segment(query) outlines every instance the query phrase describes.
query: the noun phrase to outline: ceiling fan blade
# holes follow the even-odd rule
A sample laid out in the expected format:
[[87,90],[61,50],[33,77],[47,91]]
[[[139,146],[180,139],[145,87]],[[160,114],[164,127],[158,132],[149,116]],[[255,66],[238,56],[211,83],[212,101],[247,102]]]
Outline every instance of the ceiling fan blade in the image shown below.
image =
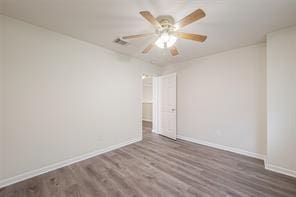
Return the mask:
[[171,55],[174,56],[178,55],[179,53],[176,47],[174,46],[173,46],[169,48]]
[[156,28],[160,28],[161,26],[160,24],[152,14],[148,11],[141,11],[140,14],[148,21]]
[[205,12],[201,9],[199,9],[195,11],[185,17],[174,25],[177,29],[184,27],[187,25],[192,23],[206,16]]
[[150,43],[142,52],[143,54],[147,54],[154,46],[155,45],[154,42]]
[[174,34],[176,37],[186,39],[195,41],[200,42],[204,42],[207,38],[207,36],[206,35],[202,35],[187,33],[179,32],[175,32]]
[[155,34],[153,33],[147,33],[145,34],[141,34],[128,36],[121,37],[124,39],[131,39],[144,37],[149,36]]

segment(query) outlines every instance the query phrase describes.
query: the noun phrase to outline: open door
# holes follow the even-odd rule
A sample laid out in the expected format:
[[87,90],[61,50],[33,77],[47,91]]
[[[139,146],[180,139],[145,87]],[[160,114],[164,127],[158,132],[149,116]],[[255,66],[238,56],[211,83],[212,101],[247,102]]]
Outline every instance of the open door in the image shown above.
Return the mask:
[[170,138],[176,140],[176,134],[177,136],[176,129],[176,74],[169,74],[171,75],[167,75],[158,77],[158,96],[157,94],[158,100],[158,132],[162,135]]

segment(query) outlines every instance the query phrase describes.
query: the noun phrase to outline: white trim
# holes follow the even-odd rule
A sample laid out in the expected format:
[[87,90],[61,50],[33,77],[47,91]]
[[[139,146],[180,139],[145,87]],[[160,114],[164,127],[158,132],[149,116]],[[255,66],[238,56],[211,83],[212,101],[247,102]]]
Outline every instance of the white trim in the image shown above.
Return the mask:
[[152,107],[152,120],[153,118],[152,125],[153,129],[152,130],[153,132],[158,130],[158,79],[160,78],[156,77],[153,77],[152,94],[152,98],[153,102]]
[[153,129],[152,128],[152,132],[157,134],[161,134],[159,132]]
[[142,104],[153,104],[153,101],[142,101]]
[[296,178],[296,171],[287,169],[282,167],[277,166],[270,164],[269,165],[267,161],[265,164],[265,169],[278,173],[282,174]]
[[266,156],[261,154],[251,152],[240,149],[227,146],[217,144],[206,141],[196,139],[180,135],[177,135],[177,138],[180,139],[188,141],[199,144],[215,148],[220,149],[227,151],[233,152],[239,154],[255,158],[263,160],[265,160]]
[[247,151],[244,150],[231,147],[217,144],[206,141],[196,139],[180,135],[177,135],[177,138],[199,144],[215,148],[223,150],[232,152],[243,155],[259,159],[264,160],[264,165],[266,170],[269,170],[278,173],[286,175],[292,177],[296,178],[296,171],[287,169],[282,167],[277,166],[270,164],[269,165],[265,155],[260,154]]
[[151,122],[154,120],[142,118],[142,121]]
[[64,167],[90,158],[110,151],[126,146],[133,143],[141,141],[143,139],[140,137],[133,139],[119,144],[110,146],[106,148],[98,150],[79,156],[63,161],[53,164],[37,169],[9,178],[0,181],[0,188],[2,188],[25,180],[45,173]]

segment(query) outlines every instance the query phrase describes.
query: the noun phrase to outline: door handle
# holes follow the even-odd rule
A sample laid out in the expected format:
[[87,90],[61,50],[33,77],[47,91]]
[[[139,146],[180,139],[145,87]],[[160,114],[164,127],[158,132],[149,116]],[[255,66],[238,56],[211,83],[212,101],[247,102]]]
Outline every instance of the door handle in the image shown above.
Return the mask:
[[176,111],[176,109],[171,109],[172,112]]

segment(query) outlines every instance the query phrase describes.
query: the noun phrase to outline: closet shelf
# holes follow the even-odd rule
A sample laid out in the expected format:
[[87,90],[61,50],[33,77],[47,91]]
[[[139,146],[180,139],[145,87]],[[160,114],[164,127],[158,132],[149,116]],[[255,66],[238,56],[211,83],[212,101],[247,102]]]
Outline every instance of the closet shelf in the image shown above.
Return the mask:
[[152,101],[142,101],[143,104],[152,104],[154,102]]

